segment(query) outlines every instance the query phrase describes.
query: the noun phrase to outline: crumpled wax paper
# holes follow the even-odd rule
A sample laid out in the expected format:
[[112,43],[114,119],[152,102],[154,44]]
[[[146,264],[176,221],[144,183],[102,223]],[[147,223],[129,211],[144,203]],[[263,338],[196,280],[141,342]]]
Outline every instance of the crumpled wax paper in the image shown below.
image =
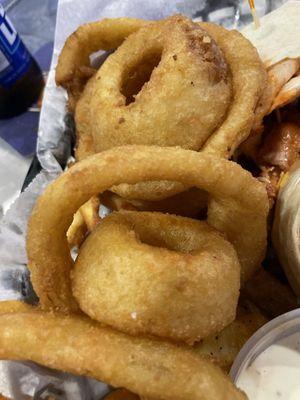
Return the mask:
[[[67,97],[65,91],[55,85],[55,68],[60,51],[67,37],[81,24],[107,17],[118,17],[122,16],[137,17],[148,19],[159,19],[175,13],[183,13],[198,20],[207,20],[225,25],[227,27],[240,27],[251,21],[249,9],[246,1],[226,0],[213,1],[209,0],[106,0],[60,0],[58,4],[54,51],[52,60],[51,69],[46,87],[40,121],[37,154],[43,169],[16,201],[1,221],[0,230],[0,300],[19,298],[34,302],[36,298],[30,284],[25,247],[25,241],[27,222],[33,206],[37,198],[49,183],[55,179],[62,171],[61,165],[65,165],[71,153],[71,147],[73,127],[71,119],[67,117],[66,106]],[[16,400],[24,400],[28,395],[36,398],[46,398],[48,394],[58,399],[69,398],[73,400],[92,399],[99,399],[109,390],[108,386],[84,377],[77,377],[37,366],[31,363],[21,363],[2,361],[0,365],[0,393]],[[279,0],[256,0],[256,7],[261,16],[285,1]]]

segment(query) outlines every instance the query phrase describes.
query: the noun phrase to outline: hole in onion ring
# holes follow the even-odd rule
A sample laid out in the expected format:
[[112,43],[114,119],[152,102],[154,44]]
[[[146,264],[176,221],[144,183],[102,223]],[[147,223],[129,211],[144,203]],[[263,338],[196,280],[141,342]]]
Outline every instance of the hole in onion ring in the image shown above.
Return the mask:
[[129,68],[129,70],[124,71],[123,80],[121,87],[121,92],[126,99],[126,106],[134,102],[136,96],[141,90],[146,83],[151,79],[151,75],[154,69],[159,65],[161,58],[162,54],[162,50],[155,49],[142,58],[138,64],[132,65]]
[[[136,239],[142,243],[152,247],[162,248],[179,253],[186,254],[190,254],[194,251],[198,250],[199,246],[196,242],[189,240],[190,232],[183,232],[185,231],[175,233],[170,230],[163,230],[158,226],[150,226],[151,229],[149,229],[149,225],[142,225],[138,223],[132,226]],[[179,241],[175,240],[176,234],[180,234],[181,240]]]

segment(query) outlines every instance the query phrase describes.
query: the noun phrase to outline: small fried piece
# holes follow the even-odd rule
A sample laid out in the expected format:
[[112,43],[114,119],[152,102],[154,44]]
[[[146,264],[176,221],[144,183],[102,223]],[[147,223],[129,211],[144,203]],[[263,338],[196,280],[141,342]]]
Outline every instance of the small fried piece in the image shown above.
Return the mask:
[[205,339],[198,344],[194,345],[192,351],[212,361],[222,368],[226,372],[228,373],[237,355],[246,342],[254,333],[258,329],[268,321],[259,311],[245,309],[243,305],[238,307],[238,314],[236,320],[216,335]]
[[67,239],[69,244],[71,248],[75,246],[79,248],[86,236],[88,232],[92,232],[100,221],[99,212],[100,201],[98,196],[94,196],[89,200],[82,206],[79,209],[74,215],[72,223],[69,228],[67,232]]
[[29,312],[0,315],[0,359],[13,360],[26,360],[35,362],[47,367],[81,375],[86,375],[105,382],[115,387],[122,387],[141,396],[155,399],[170,400],[246,400],[246,396],[241,392],[219,368],[204,358],[194,355],[187,349],[169,343],[141,337],[132,337],[110,329],[102,327],[97,323],[84,317],[35,311]]
[[245,297],[250,299],[267,317],[274,318],[289,311],[293,310],[299,307],[299,304],[296,297],[290,288],[290,287],[282,283],[270,273],[261,268],[245,285],[242,292]]
[[80,246],[84,240],[87,233],[87,227],[85,223],[84,219],[79,209],[74,215],[73,220],[66,234],[67,238],[70,248],[76,247],[80,247]]
[[103,205],[110,209],[114,211],[127,210],[135,211],[138,210],[139,203],[136,204],[134,201],[130,201],[121,197],[118,195],[110,191],[106,191],[100,194],[100,200]]
[[86,224],[88,231],[91,232],[96,228],[101,219],[99,216],[99,213],[100,201],[98,196],[92,196],[91,199],[80,208],[80,211]]

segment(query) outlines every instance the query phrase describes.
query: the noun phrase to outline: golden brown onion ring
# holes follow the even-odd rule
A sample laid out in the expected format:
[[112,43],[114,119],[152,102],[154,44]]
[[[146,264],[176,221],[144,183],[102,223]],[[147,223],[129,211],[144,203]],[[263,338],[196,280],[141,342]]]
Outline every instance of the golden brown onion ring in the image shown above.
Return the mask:
[[252,128],[254,121],[256,108],[263,92],[267,84],[267,75],[265,69],[255,48],[243,35],[234,30],[229,31],[220,26],[209,23],[200,23],[200,26],[208,32],[214,39],[223,51],[224,55],[232,76],[233,93],[233,97],[230,109],[223,123],[219,127],[209,138],[203,147],[203,152],[228,158],[232,156],[237,147],[247,138]]
[[[220,126],[215,130],[202,147],[202,151],[206,153],[222,157],[230,158],[236,149],[249,135],[253,125],[259,125],[270,104],[270,98],[262,95],[267,85],[267,74],[256,50],[250,42],[246,39],[238,31],[229,31],[217,25],[206,23],[199,24],[216,42],[223,53],[230,71],[230,78],[232,82],[233,95],[230,107]],[[129,199],[158,200],[174,195],[183,189],[175,185],[167,191],[161,193],[153,187],[146,191],[145,184],[140,184],[132,186],[124,184],[122,186],[113,189],[121,196]]]
[[84,89],[84,93],[78,100],[76,106],[75,120],[76,128],[76,137],[75,156],[77,162],[91,155],[96,153],[94,146],[93,138],[91,129],[90,110],[90,101],[95,80],[95,75],[87,82]]
[[[67,39],[59,57],[56,69],[56,84],[63,87],[68,91],[70,97],[75,96],[72,102],[72,106],[78,98],[82,89],[81,81],[85,71],[90,65],[90,55],[100,50],[108,51],[115,49],[132,33],[136,31],[142,26],[150,22],[147,21],[131,18],[116,18],[112,19],[104,19],[100,21],[85,24],[81,26],[71,35]],[[87,79],[85,78],[83,82],[83,86]]]
[[156,399],[177,400],[246,400],[246,396],[234,386],[228,377],[216,366],[205,359],[193,354],[188,350],[172,344],[141,337],[131,337],[108,328],[103,327],[89,319],[77,316],[66,316],[59,314],[35,311],[13,314],[4,314],[0,316],[0,358],[12,360],[29,360],[50,368],[57,369],[76,374],[89,376],[117,387],[123,387],[138,395]]
[[92,196],[122,182],[133,183],[150,180],[169,180],[178,181],[191,187],[198,187],[210,193],[212,199],[208,207],[208,222],[211,226],[224,233],[236,249],[242,268],[242,281],[247,280],[258,266],[264,255],[266,240],[266,218],[268,211],[268,201],[265,187],[236,163],[195,152],[176,148],[164,148],[153,146],[125,146],[94,155],[76,164],[52,183],[37,201],[29,221],[27,241],[27,249],[32,283],[43,307],[55,307],[65,310],[78,309],[71,292],[70,272],[73,266],[66,238],[66,232],[71,223],[74,212]]
[[[231,80],[222,53],[211,37],[196,24],[182,16],[175,16],[143,27],[126,39],[123,43],[104,63],[95,76],[88,84],[76,108],[75,118],[79,139],[77,154],[82,158],[85,154],[86,143],[91,152],[99,152],[116,146],[128,144],[138,144],[168,146],[179,146],[183,148],[198,150],[209,136],[223,120],[231,100]],[[126,199],[157,201],[183,191],[185,187],[181,184],[174,182],[147,182],[132,186],[125,184],[111,189]]]
[[204,142],[223,120],[230,102],[231,94],[231,86],[226,63],[220,50],[214,40],[202,29],[186,17],[177,15],[143,27],[126,39],[119,47],[104,63],[95,75],[94,88],[90,104],[90,113],[95,151],[100,152],[120,145],[135,144],[166,146],[179,146],[183,148],[196,150],[200,149]]
[[[144,86],[134,102],[126,106],[125,92],[133,99],[132,94],[136,87],[136,80],[143,84],[143,75],[151,72],[151,47],[144,45],[144,41],[137,41],[144,33],[139,31],[128,39],[123,44],[102,66],[98,72],[97,77],[102,77],[98,83],[93,77],[88,84],[76,108],[76,123],[78,135],[78,141],[76,154],[77,160],[95,152],[98,142],[101,150],[111,146],[125,144],[150,144],[167,146],[179,144],[187,148],[195,148],[195,144],[203,142],[203,133],[193,129],[192,135],[183,135],[191,128],[197,125],[197,121],[202,123],[203,115],[213,117],[213,112],[202,112],[200,120],[199,107],[193,119],[190,112],[196,108],[189,105],[196,103],[190,100],[197,92],[201,93],[201,86],[203,82],[198,74],[196,79],[187,80],[188,101],[185,102],[181,93],[182,103],[179,108],[178,97],[170,95],[167,102],[159,99],[168,94],[166,89],[174,86],[158,84],[163,90],[155,90],[155,82],[165,75],[157,73],[165,66],[160,64],[152,74],[148,83]],[[230,156],[241,141],[247,137],[253,124],[254,111],[266,83],[266,74],[256,51],[248,40],[237,32],[229,31],[211,24],[201,24],[208,33],[203,38],[202,49],[211,46],[209,33],[213,37],[224,54],[231,73],[225,75],[229,83],[233,78],[233,101],[230,109],[220,128],[213,133],[212,140],[208,140],[205,150],[223,156]],[[112,189],[121,196],[131,200],[159,201],[181,192],[186,188],[181,184],[166,182],[152,183],[148,182],[135,185],[124,184]],[[180,21],[195,26],[195,24],[180,16],[175,16],[168,19],[175,22],[168,29],[168,41],[175,26],[179,29]],[[173,66],[181,67],[178,54],[169,54],[175,57],[165,63],[166,67],[172,62],[172,71],[176,71]],[[164,118],[159,118],[157,123],[153,123],[153,116],[167,117],[167,109],[171,117],[168,124],[163,124]],[[98,112],[99,99],[103,99],[100,106],[107,104],[107,112]],[[127,71],[134,60],[140,68],[133,64],[133,76],[123,73]],[[211,110],[216,110],[216,102],[221,100],[218,94],[213,100]],[[182,78],[174,80],[173,73],[166,74],[169,81],[181,82]],[[184,126],[176,126],[176,116],[183,118]],[[104,79],[106,75],[113,74],[120,80]],[[184,65],[183,71],[192,70],[193,63]],[[130,57],[135,46],[142,47],[141,52],[136,52]],[[153,26],[167,24],[169,20],[150,24]],[[175,109],[170,106],[170,101],[176,97]],[[99,137],[99,132],[105,131],[106,126],[109,133]],[[184,114],[182,105],[188,105],[188,112]],[[97,119],[102,119],[95,131],[94,126]],[[146,26],[141,30],[153,32],[151,28]],[[143,56],[150,58],[150,62],[143,62]],[[257,115],[260,122],[264,109]],[[194,55],[197,46],[193,43],[194,49],[190,53]],[[146,104],[140,111],[137,105]],[[215,128],[221,122],[216,120]],[[172,128],[177,134],[171,135]],[[94,130],[94,139],[90,133]],[[125,104],[120,106],[118,100]],[[196,35],[195,31],[189,39]],[[150,56],[146,54],[150,48]],[[189,75],[185,72],[184,79]],[[125,86],[120,84],[125,80]],[[91,107],[95,102],[97,107]],[[176,113],[176,107],[181,109]],[[194,138],[191,144],[189,138]],[[125,52],[125,57],[120,57]],[[112,82],[112,87],[107,87]],[[149,131],[151,135],[145,134]],[[114,20],[109,20],[112,24]]]
[[73,293],[82,311],[100,322],[132,335],[147,334],[186,342],[190,344],[219,331],[234,320],[239,293],[240,281],[240,265],[233,246],[217,231],[204,222],[176,216],[155,213],[125,211],[111,214],[100,222],[96,230],[91,233],[82,246],[76,260],[72,275]]
[[[260,314],[248,300],[240,302],[237,311],[237,319],[216,335],[208,337],[192,347],[180,346],[191,350],[194,354],[213,362],[227,372],[228,372],[235,358],[242,347],[254,332],[265,323],[267,322],[267,319]],[[5,314],[10,314],[41,311],[38,307],[34,307],[19,301],[2,301],[0,304],[0,315]]]
[[[247,137],[251,129],[253,122],[255,109],[267,83],[267,79],[266,72],[261,62],[256,50],[249,41],[236,31],[229,31],[217,25],[206,23],[201,23],[200,26],[212,36],[223,53],[230,70],[232,76],[234,97],[230,110],[224,122],[216,131],[205,146],[206,151],[216,152],[220,155],[227,157],[232,155],[237,146]],[[99,70],[98,77],[103,76],[106,66],[112,63],[112,57],[110,57]],[[123,45],[116,53],[120,52],[121,48],[126,47],[125,41]],[[110,147],[117,144],[114,142],[104,148]],[[86,93],[86,99],[90,98],[90,93]],[[150,144],[161,145],[160,141]],[[114,138],[104,138],[104,140],[114,140]],[[143,28],[151,30],[152,26]],[[169,145],[172,143],[168,142],[164,145]],[[111,125],[109,129],[115,129]],[[118,130],[124,128],[118,126]],[[130,40],[134,37],[138,35],[133,35]],[[123,125],[124,122],[116,125]],[[121,144],[131,144],[125,142]],[[140,35],[141,31],[136,33]],[[118,142],[117,145],[122,143]]]

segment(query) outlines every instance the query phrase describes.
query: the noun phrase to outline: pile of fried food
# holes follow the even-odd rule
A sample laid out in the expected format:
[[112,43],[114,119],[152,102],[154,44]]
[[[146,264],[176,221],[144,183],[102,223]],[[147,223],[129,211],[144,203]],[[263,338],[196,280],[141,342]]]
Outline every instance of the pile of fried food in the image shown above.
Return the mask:
[[[180,14],[155,22],[127,18],[109,19],[83,25],[69,37],[60,55],[56,72],[56,82],[67,90],[70,110],[75,116],[77,140],[74,164],[48,187],[36,203],[29,222],[27,248],[32,285],[39,298],[38,307],[16,302],[0,302],[0,359],[30,360],[51,368],[89,376],[123,389],[110,395],[109,399],[246,399],[246,395],[234,386],[227,374],[239,350],[250,336],[270,318],[296,307],[296,297],[284,280],[280,281],[274,268],[267,271],[261,266],[266,254],[270,209],[275,201],[279,180],[298,156],[300,122],[295,107],[286,106],[280,116],[274,112],[290,80],[299,70],[299,59],[287,59],[265,66],[255,47],[239,32],[208,23],[195,23]],[[100,67],[91,66],[90,56],[101,49],[110,53]],[[99,205],[115,210],[103,219],[98,216]],[[78,253],[76,260],[71,257],[69,249],[76,246]]]

